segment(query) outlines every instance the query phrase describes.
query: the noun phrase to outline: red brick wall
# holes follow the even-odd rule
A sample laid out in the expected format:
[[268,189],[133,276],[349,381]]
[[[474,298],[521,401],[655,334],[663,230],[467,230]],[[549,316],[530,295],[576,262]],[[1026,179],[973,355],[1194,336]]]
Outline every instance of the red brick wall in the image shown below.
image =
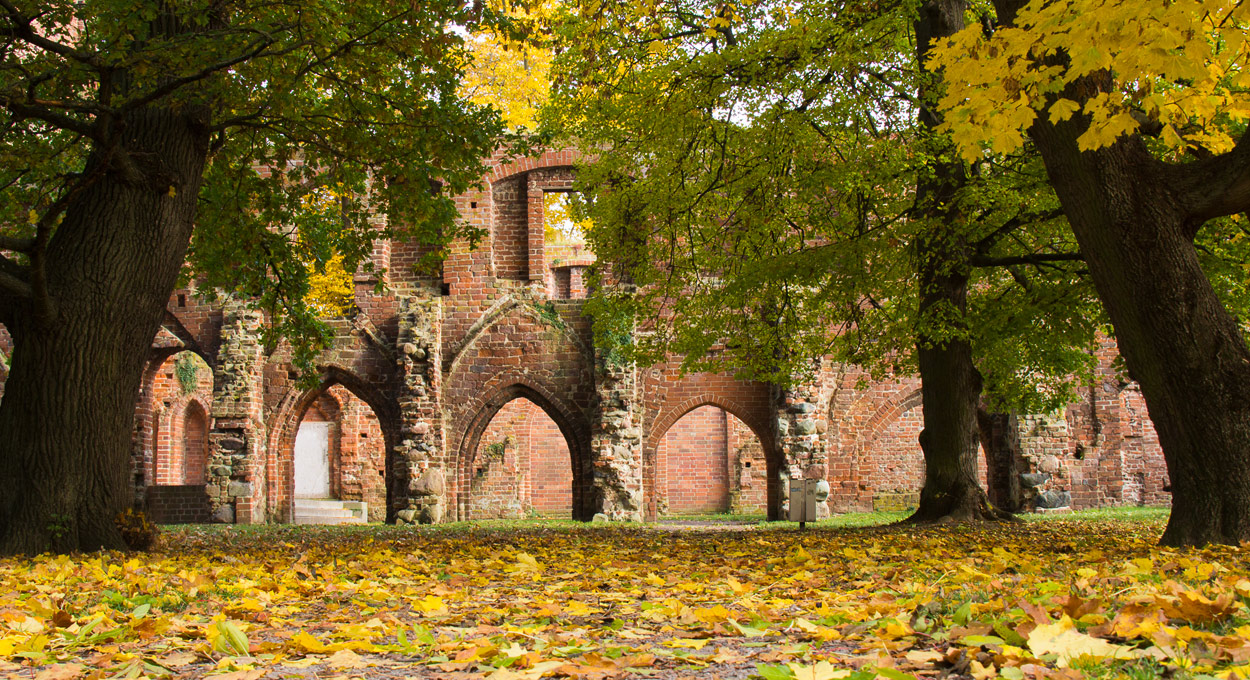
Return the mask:
[[332,460],[332,480],[338,499],[366,501],[368,505],[368,514],[371,521],[385,520],[386,510],[385,446],[380,422],[368,405],[341,385],[335,385],[326,390],[340,405],[337,428],[338,438],[331,446],[337,450],[337,460]]
[[[644,421],[646,428],[643,453],[643,473],[645,514],[650,519],[671,511],[667,499],[669,488],[667,473],[671,468],[660,456],[660,449],[670,428],[688,413],[700,406],[710,405],[718,407],[741,419],[750,430],[765,433],[773,432],[774,413],[771,387],[763,383],[738,380],[727,374],[694,374],[682,375],[676,362],[670,362],[655,367],[640,369],[642,399],[646,412]],[[765,459],[778,456],[777,452],[765,448]],[[761,493],[767,498],[767,480]]]
[[923,427],[923,408],[915,407],[908,410],[886,426],[877,437],[862,444],[863,448],[861,483],[876,492],[918,492],[923,484],[925,469],[923,454],[918,443],[918,436]]
[[207,474],[208,448],[208,419],[203,407],[195,401],[191,401],[187,406],[184,418],[183,439],[181,443],[183,463],[182,482],[188,485],[204,485]]
[[666,433],[657,453],[664,466],[662,474],[666,482],[668,514],[723,512],[729,511],[730,496],[729,485],[729,458],[726,411],[714,406],[703,406],[693,410],[681,418]]
[[739,419],[731,414],[727,414],[728,426],[727,446],[729,450],[730,474],[731,512],[747,514],[767,512],[767,464],[762,444],[757,436]]
[[527,515],[529,489],[530,422],[534,415],[533,411],[542,411],[524,398],[511,400],[497,412],[481,437],[472,462],[468,504],[470,519],[505,518],[518,518]]
[[[207,454],[208,407],[211,403],[213,380],[212,371],[200,357],[191,352],[180,352],[165,357],[147,371],[136,411],[136,458],[140,461],[145,486],[203,484],[206,476]],[[186,393],[176,375],[175,364],[184,355],[197,363],[196,384],[192,392]]]
[[530,421],[530,459],[531,503],[533,511],[540,515],[567,518],[571,516],[573,475],[571,458],[567,443],[555,422],[535,405],[531,407],[534,413]]

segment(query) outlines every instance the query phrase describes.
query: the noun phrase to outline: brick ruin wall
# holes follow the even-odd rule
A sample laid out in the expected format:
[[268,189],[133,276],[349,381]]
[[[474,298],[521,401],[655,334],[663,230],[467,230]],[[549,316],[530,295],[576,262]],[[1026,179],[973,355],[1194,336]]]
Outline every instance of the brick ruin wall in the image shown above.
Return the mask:
[[[464,221],[486,231],[478,249],[454,242],[439,271],[415,268],[431,249],[406,242],[379,242],[374,249],[375,274],[356,274],[355,316],[331,321],[335,342],[318,358],[318,384],[302,384],[285,349],[268,350],[258,340],[262,318],[238,302],[204,303],[191,288],[174,292],[135,408],[134,469],[136,499],[169,518],[207,515],[220,522],[290,521],[294,439],[302,420],[320,417],[334,422],[333,493],[343,499],[368,501],[371,518],[405,522],[537,515],[642,519],[689,512],[780,512],[786,477],[824,477],[832,484],[828,511],[903,509],[915,504],[924,469],[917,439],[922,415],[915,378],[871,380],[856,368],[825,364],[814,381],[786,389],[715,374],[681,375],[675,361],[651,367],[612,366],[596,351],[582,306],[591,256],[577,243],[546,243],[543,193],[572,189],[572,153],[550,152],[541,157],[496,165],[482,187],[454,199]],[[1114,372],[1115,344],[1107,339],[1099,349],[1100,370],[1080,401],[1055,414],[997,414],[982,425],[981,477],[996,502],[1013,509],[1168,503],[1166,469],[1139,390]],[[183,350],[207,360],[189,394],[178,383],[172,367]],[[0,350],[8,357],[11,342],[0,328]]]

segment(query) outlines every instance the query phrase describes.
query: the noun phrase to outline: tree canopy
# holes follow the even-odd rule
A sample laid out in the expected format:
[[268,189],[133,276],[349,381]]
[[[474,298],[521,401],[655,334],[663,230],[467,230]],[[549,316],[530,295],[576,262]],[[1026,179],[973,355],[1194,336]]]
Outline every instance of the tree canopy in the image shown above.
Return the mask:
[[201,289],[238,292],[269,310],[271,341],[281,334],[316,339],[321,332],[307,303],[308,275],[339,257],[348,272],[366,260],[375,237],[402,238],[436,246],[467,235],[450,199],[479,180],[504,128],[497,111],[460,97],[467,33],[500,17],[499,12],[450,0],[403,4],[208,0],[187,3],[94,1],[0,2],[0,295],[0,318],[16,345],[0,413],[0,551],[90,549],[121,544],[111,516],[128,501],[127,464],[133,404],[146,354],[185,259]]
[[1053,407],[1069,396],[1070,379],[1088,367],[1090,339],[1101,318],[1078,261],[1060,259],[1075,252],[1037,158],[1022,154],[985,163],[958,196],[959,223],[951,225],[968,243],[974,295],[966,319],[941,306],[920,317],[914,277],[919,240],[931,222],[915,212],[916,183],[932,176],[944,152],[917,123],[917,91],[927,74],[914,58],[913,4],[896,2],[867,8],[841,3],[765,3],[660,2],[600,11],[586,3],[566,31],[581,37],[557,59],[556,101],[549,118],[596,155],[579,177],[594,226],[587,233],[596,253],[637,289],[607,289],[593,307],[599,325],[622,337],[635,319],[674,319],[646,325],[634,340],[636,355],[650,361],[670,351],[684,356],[688,369],[735,369],[751,376],[787,383],[823,354],[895,372],[913,372],[916,328],[927,325],[935,335],[970,333],[991,391],[1007,401],[1035,408]]

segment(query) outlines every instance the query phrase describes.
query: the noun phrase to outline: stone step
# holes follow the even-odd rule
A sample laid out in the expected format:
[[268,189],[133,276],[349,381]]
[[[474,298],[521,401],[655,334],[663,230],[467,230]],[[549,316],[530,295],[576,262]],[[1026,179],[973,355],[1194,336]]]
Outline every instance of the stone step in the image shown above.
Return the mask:
[[342,501],[331,499],[317,499],[295,498],[293,513],[293,524],[363,524],[367,522],[367,503],[360,501]]

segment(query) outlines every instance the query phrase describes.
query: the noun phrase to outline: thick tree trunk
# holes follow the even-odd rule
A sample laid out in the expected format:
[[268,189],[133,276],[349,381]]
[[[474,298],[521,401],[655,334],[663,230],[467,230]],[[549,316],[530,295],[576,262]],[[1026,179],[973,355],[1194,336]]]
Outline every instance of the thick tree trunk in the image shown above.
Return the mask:
[[[997,518],[977,480],[977,454],[979,438],[976,416],[981,393],[981,378],[973,363],[970,343],[962,326],[966,307],[969,248],[956,223],[961,217],[953,212],[954,196],[964,180],[962,163],[935,163],[934,174],[918,181],[916,202],[918,218],[929,223],[922,238],[916,243],[920,294],[917,354],[921,380],[924,426],[919,438],[925,461],[925,477],[918,508],[908,521],[960,521]],[[963,28],[964,0],[928,0],[922,4],[916,25],[918,62],[925,63],[931,39],[953,35]],[[941,122],[931,107],[925,107],[918,113],[921,126],[933,131]],[[930,87],[920,91],[920,101],[931,101]]]
[[1075,139],[1084,130],[1078,120],[1054,126],[1041,121],[1031,131],[1115,330],[1117,342],[1132,378],[1140,384],[1167,463],[1173,494],[1173,510],[1162,542],[1171,545],[1200,545],[1213,542],[1236,544],[1250,539],[1250,355],[1236,322],[1220,302],[1200,266],[1192,239],[1201,220],[1186,212],[1186,199],[1178,191],[1187,183],[1178,179],[1187,167],[1169,168],[1153,161],[1140,138],[1132,137],[1099,151],[1079,152]]
[[[112,154],[97,153],[88,161],[86,173],[99,175],[71,203],[47,248],[47,297],[51,310],[42,312],[35,300],[6,307],[2,318],[15,340],[11,370],[0,406],[0,554],[124,548],[113,517],[130,502],[130,441],[134,409],[144,361],[185,255],[207,148],[205,131],[189,118],[162,111],[140,111],[127,118],[119,150]],[[117,153],[125,153],[130,163],[119,163]]]

